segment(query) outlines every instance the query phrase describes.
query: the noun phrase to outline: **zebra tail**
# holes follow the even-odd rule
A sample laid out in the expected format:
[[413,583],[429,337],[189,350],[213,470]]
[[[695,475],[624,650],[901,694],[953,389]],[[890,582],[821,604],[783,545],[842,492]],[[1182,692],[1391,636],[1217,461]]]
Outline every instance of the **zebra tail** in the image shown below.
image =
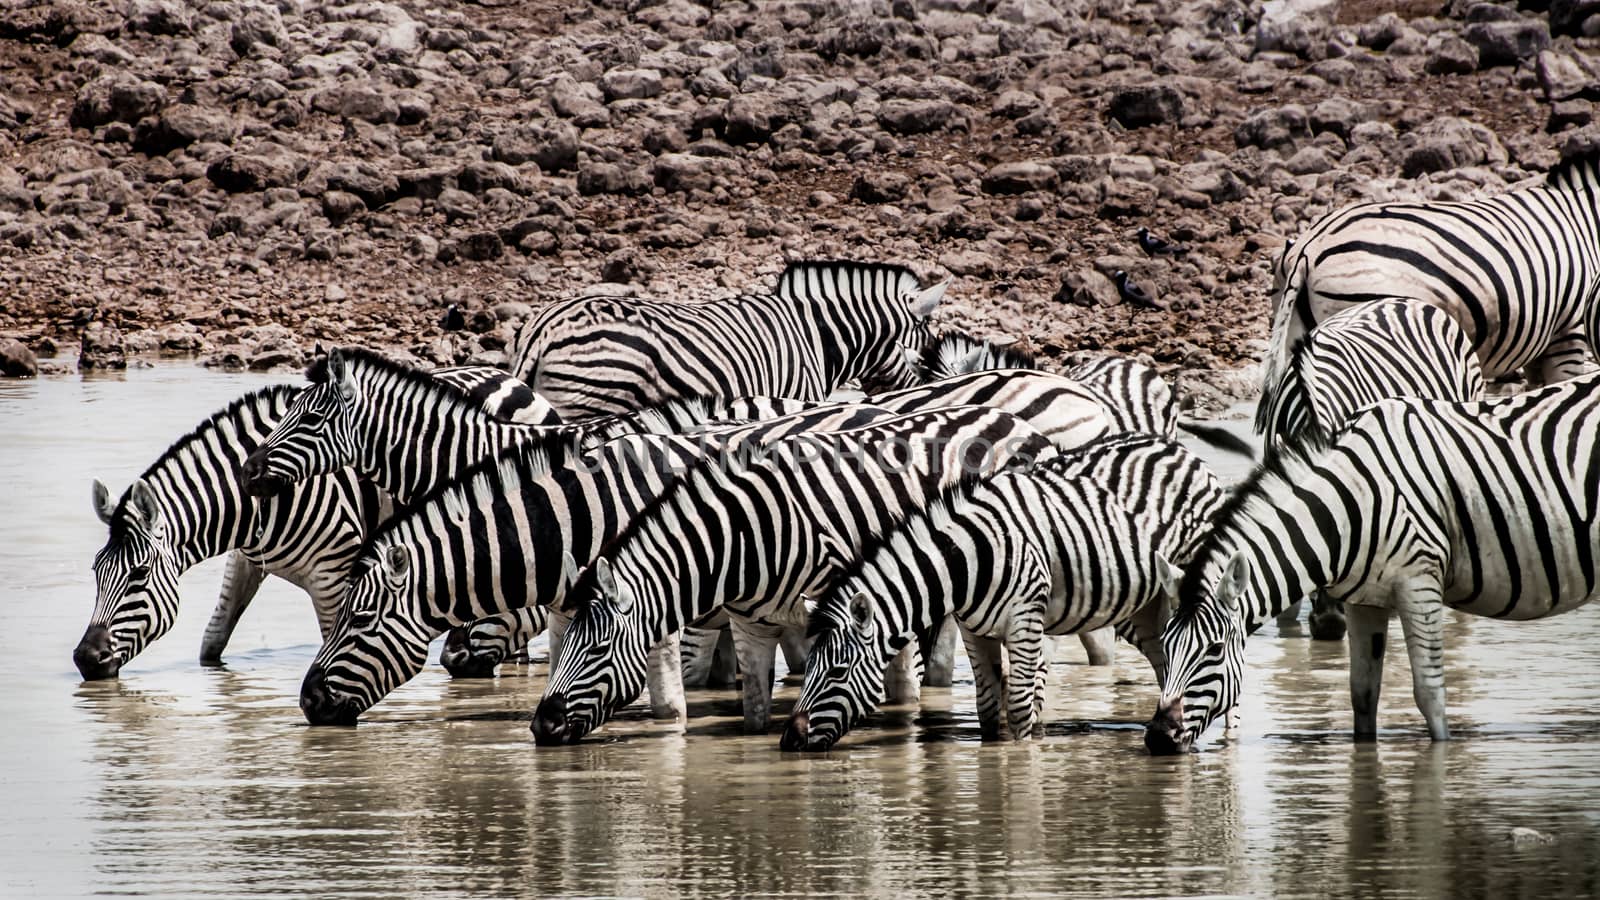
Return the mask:
[[1223,427],[1201,423],[1191,420],[1180,420],[1177,427],[1202,441],[1223,451],[1237,454],[1252,459],[1256,458],[1256,448],[1252,443]]

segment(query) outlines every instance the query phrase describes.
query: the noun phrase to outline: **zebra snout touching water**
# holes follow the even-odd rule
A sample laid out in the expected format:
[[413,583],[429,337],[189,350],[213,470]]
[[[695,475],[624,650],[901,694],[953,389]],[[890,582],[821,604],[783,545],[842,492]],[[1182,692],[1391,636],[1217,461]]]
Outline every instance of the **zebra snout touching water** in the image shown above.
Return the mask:
[[1390,617],[1400,618],[1412,674],[1414,699],[1435,741],[1450,737],[1445,708],[1443,609],[1502,619],[1529,620],[1567,612],[1600,595],[1600,495],[1600,372],[1517,396],[1472,403],[1388,399],[1363,410],[1326,444],[1311,438],[1291,443],[1271,456],[1236,489],[1212,521],[1213,529],[1184,575],[1177,609],[1162,638],[1170,666],[1146,743],[1154,753],[1186,750],[1215,718],[1230,711],[1240,692],[1245,637],[1306,593],[1323,589],[1347,604],[1351,699],[1357,740],[1376,737],[1378,702]]
[[1147,656],[1159,681],[1165,670],[1158,636],[1179,575],[1175,566],[1186,562],[1224,496],[1214,476],[1197,458],[1166,438],[1152,435],[1114,435],[1034,466],[955,486],[862,551],[857,561],[823,596],[812,613],[810,632],[815,639],[802,692],[779,743],[782,750],[825,751],[883,701],[885,668],[899,647],[923,638],[949,615],[960,625],[972,664],[981,734],[996,740],[1008,724],[1013,738],[1019,740],[1041,732],[1048,637],[1115,627]]
[[[1467,335],[1445,309],[1419,301],[1393,298],[1364,301],[1322,321],[1296,344],[1281,378],[1264,392],[1257,409],[1256,428],[1274,445],[1307,437],[1324,441],[1360,409],[1385,398],[1435,399],[1467,402],[1483,398],[1484,374]],[[1309,624],[1313,639],[1336,640],[1344,637],[1346,627],[1343,605],[1320,591],[1313,594]],[[1295,602],[1278,619],[1280,626],[1296,624],[1301,603]]]

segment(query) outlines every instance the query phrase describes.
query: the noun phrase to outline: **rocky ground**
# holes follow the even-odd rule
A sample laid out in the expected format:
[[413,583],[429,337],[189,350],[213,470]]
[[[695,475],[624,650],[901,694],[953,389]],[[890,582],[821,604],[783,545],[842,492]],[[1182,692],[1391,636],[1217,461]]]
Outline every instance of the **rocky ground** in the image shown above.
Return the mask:
[[[1216,394],[1246,392],[1268,328],[1271,261],[1284,240],[1330,209],[1354,200],[1399,197],[1460,198],[1522,182],[1599,139],[1590,121],[1600,92],[1600,0],[1557,0],[1535,11],[1501,3],[1334,0],[1139,2],[1116,0],[768,0],[764,3],[516,0],[314,3],[303,0],[0,0],[0,338],[0,368],[29,353],[85,350],[84,364],[112,365],[142,354],[199,354],[209,365],[263,369],[301,365],[315,341],[380,345],[432,362],[501,362],[516,325],[542,303],[582,291],[613,290],[689,299],[763,288],[788,258],[841,257],[908,262],[930,279],[954,279],[941,320],[1060,357],[1097,349],[1142,355]],[[1141,313],[1123,306],[1108,275],[1127,270],[1165,308]],[[1133,237],[1140,224],[1191,247],[1178,259],[1146,257]],[[452,302],[465,312],[467,331],[446,334],[439,321]]]

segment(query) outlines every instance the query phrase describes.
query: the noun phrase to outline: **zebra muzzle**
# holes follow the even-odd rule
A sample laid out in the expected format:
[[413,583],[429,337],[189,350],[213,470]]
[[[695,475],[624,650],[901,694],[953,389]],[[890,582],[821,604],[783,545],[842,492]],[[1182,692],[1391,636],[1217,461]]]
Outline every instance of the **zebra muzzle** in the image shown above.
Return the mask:
[[287,486],[287,481],[281,477],[270,473],[265,447],[255,449],[247,458],[241,468],[242,486],[249,495],[260,497],[267,497],[279,493]]
[[351,698],[331,688],[327,683],[325,670],[320,666],[314,665],[308,671],[303,681],[300,696],[300,707],[309,724],[316,726],[353,726],[357,724],[360,710],[359,705]]
[[788,720],[780,739],[780,750],[787,752],[796,752],[810,749],[810,727],[809,714],[803,711],[795,711]]
[[88,628],[73,653],[73,660],[83,679],[87,681],[112,679],[118,677],[121,662],[115,651],[110,630],[106,625],[93,625]]
[[568,725],[566,719],[566,704],[564,696],[559,693],[543,697],[538,706],[531,727],[537,746],[547,746],[558,745],[568,740]]
[[1146,726],[1144,741],[1148,751],[1153,755],[1173,755],[1183,752],[1187,746],[1184,736],[1185,728],[1182,699],[1180,698],[1158,708],[1155,716]]
[[500,653],[495,651],[478,652],[472,643],[468,626],[459,626],[448,631],[440,657],[441,665],[455,678],[492,678],[496,668],[502,660]]

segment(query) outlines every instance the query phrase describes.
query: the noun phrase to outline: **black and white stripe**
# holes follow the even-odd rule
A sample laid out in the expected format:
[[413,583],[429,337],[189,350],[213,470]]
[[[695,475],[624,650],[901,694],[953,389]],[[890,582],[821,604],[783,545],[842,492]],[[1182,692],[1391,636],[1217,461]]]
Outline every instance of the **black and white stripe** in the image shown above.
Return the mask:
[[784,269],[771,295],[742,296],[726,300],[692,304],[609,297],[584,297],[554,305],[526,326],[517,341],[514,371],[552,404],[565,421],[635,410],[683,396],[771,396],[820,401],[845,382],[867,380],[900,387],[915,382],[914,361],[927,341],[927,319],[943,295],[945,284],[924,289],[910,269],[891,265],[838,262],[796,262]]
[[794,620],[801,597],[822,588],[853,559],[857,549],[960,478],[1017,460],[1037,459],[1056,452],[1043,436],[1013,415],[979,407],[961,407],[907,416],[832,435],[804,435],[770,443],[746,460],[731,454],[696,465],[641,514],[578,580],[568,601],[579,609],[534,719],[534,736],[540,744],[577,741],[638,694],[647,676],[646,649],[721,606],[730,614],[743,680],[745,729],[764,732],[770,712],[774,650],[779,624]]
[[1518,396],[1474,403],[1389,399],[1363,410],[1323,449],[1294,443],[1259,466],[1214,517],[1212,533],[1185,574],[1179,608],[1162,637],[1170,668],[1145,742],[1154,753],[1186,750],[1213,719],[1232,708],[1240,691],[1244,638],[1290,603],[1319,588],[1346,602],[1356,736],[1374,738],[1387,623],[1397,613],[1403,627],[1417,702],[1434,740],[1446,739],[1442,628],[1445,608],[1496,618],[1522,621],[1561,613],[1586,603],[1600,591],[1600,375],[1591,375]]
[[1343,308],[1397,296],[1436,306],[1448,312],[1467,335],[1486,375],[1491,379],[1526,369],[1535,383],[1551,383],[1581,370],[1585,348],[1584,319],[1600,288],[1600,156],[1590,155],[1563,162],[1539,186],[1466,202],[1394,202],[1358,204],[1338,210],[1316,223],[1284,253],[1276,268],[1274,293],[1278,298],[1262,386],[1269,397],[1283,381],[1296,343],[1312,328]]
[[[431,641],[450,628],[541,607],[558,608],[567,592],[563,558],[587,563],[639,511],[704,454],[718,452],[730,441],[756,441],[792,433],[850,427],[884,417],[882,411],[861,407],[837,407],[810,411],[726,432],[693,436],[641,435],[618,438],[589,451],[561,442],[527,442],[482,461],[455,480],[396,514],[361,550],[335,631],[324,643],[302,684],[301,709],[312,724],[349,723],[423,668]],[[674,690],[678,662],[673,651],[670,665],[652,669],[656,713],[682,716],[681,686]],[[559,659],[560,647],[552,628],[552,663]]]
[[[901,645],[923,638],[949,614],[962,625],[976,681],[979,718],[985,738],[998,737],[1005,717],[1016,740],[1037,732],[1043,702],[1041,670],[1049,663],[1048,636],[1119,626],[1152,662],[1159,680],[1164,670],[1159,641],[1167,598],[1175,591],[1178,569],[1191,557],[1224,495],[1213,474],[1195,457],[1166,437],[1117,434],[1026,470],[1001,472],[989,479],[962,483],[867,547],[856,564],[824,594],[811,616],[813,644],[804,687],[780,743],[785,750],[826,750],[883,698],[885,667]],[[1009,674],[1002,678],[1001,646],[1009,659]]]

